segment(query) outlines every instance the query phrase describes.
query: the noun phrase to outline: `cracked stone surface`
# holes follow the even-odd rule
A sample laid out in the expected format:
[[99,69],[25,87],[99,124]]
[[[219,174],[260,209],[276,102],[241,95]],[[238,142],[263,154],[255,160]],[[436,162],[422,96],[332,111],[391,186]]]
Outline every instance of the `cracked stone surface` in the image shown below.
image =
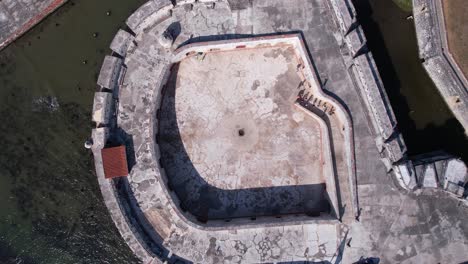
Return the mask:
[[[212,2],[182,3],[170,8],[173,14],[162,21],[152,16],[136,27],[134,43],[130,43],[125,58],[126,75],[120,88],[117,121],[119,128],[125,135],[127,145],[132,145],[136,161],[127,180],[128,192],[118,194],[130,198],[127,205],[117,198],[111,182],[104,181],[101,169],[99,151],[93,147],[98,177],[106,204],[123,237],[134,251],[145,263],[174,262],[180,258],[195,263],[295,263],[299,262],[352,263],[363,257],[379,257],[382,263],[459,263],[467,260],[468,210],[446,193],[436,189],[425,189],[411,194],[397,188],[391,175],[381,161],[381,153],[375,146],[375,135],[369,122],[369,113],[360,95],[359,80],[349,66],[367,59],[361,56],[354,60],[344,41],[352,35],[344,36],[334,15],[336,6],[346,7],[349,2],[344,0],[296,0],[292,6],[289,1],[271,0],[253,1],[218,1],[214,7]],[[224,39],[235,34],[263,34],[297,31],[302,33],[317,74],[327,84],[322,88],[344,103],[352,119],[354,141],[357,190],[360,212],[359,222],[354,220],[351,188],[345,166],[337,166],[337,191],[340,195],[343,213],[343,223],[328,220],[318,221],[298,217],[293,223],[280,224],[259,217],[253,225],[250,219],[235,219],[228,223],[216,222],[218,226],[204,227],[194,219],[184,219],[176,208],[181,201],[167,198],[172,194],[164,170],[159,170],[161,153],[155,151],[154,142],[157,133],[155,117],[161,100],[158,84],[168,77],[164,74],[171,63],[170,55],[174,50],[163,49],[158,43],[159,36],[170,28],[177,34],[172,49],[194,42]],[[331,138],[344,140],[343,125],[331,120]],[[141,228],[146,231],[137,230],[123,217],[126,209],[134,217],[139,217]],[[251,79],[247,87],[261,92],[262,86]],[[344,164],[345,155],[336,155],[337,164]],[[212,182],[229,189],[231,182]],[[194,56],[192,63],[205,63]],[[291,123],[302,118],[292,115]]]
[[182,61],[166,90],[161,109],[159,136],[162,163],[171,184],[190,212],[206,218],[221,218],[269,215],[291,213],[314,213],[327,212],[329,208],[325,195],[325,178],[334,175],[323,175],[322,164],[325,157],[322,152],[322,137],[319,123],[294,106],[301,80],[296,70],[299,63],[292,46],[279,48],[265,48],[237,51],[208,53],[201,58],[191,57]]

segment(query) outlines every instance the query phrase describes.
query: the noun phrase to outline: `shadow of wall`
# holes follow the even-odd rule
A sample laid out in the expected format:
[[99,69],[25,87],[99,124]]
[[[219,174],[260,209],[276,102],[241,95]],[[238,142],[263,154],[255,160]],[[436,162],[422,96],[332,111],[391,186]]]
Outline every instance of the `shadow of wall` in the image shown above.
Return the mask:
[[317,216],[330,213],[330,205],[325,184],[319,184],[288,186],[281,186],[227,190],[220,189],[207,183],[194,166],[185,147],[179,131],[175,106],[175,97],[178,68],[177,65],[173,67],[170,79],[163,93],[161,107],[158,112],[159,127],[156,139],[161,153],[160,166],[166,171],[169,189],[174,191],[179,198],[181,209],[194,215],[201,222],[218,219],[244,218],[249,217],[253,220],[260,216],[276,216],[296,214],[305,214],[309,216]]

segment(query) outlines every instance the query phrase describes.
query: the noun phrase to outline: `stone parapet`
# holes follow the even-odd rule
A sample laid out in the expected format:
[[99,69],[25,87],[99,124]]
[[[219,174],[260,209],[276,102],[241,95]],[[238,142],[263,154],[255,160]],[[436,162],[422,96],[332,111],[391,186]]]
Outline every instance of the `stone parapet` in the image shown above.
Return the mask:
[[113,102],[112,95],[111,93],[103,92],[96,92],[94,96],[93,108],[92,115],[92,121],[96,123],[97,127],[104,126],[111,124],[111,118],[113,114]]
[[121,29],[119,29],[119,30],[112,41],[110,47],[112,51],[121,56],[124,57],[126,56],[126,53],[129,46],[132,41],[134,41],[134,36],[127,32]]
[[350,0],[329,0],[333,9],[347,48],[352,57],[350,64],[350,74],[354,75],[355,84],[367,109],[372,129],[376,136],[376,144],[380,151],[384,151],[385,156],[393,163],[400,161],[405,157],[406,147],[403,139],[398,131],[396,130],[397,122],[374,60],[372,54],[367,51],[366,43],[367,41],[361,26],[357,22],[354,7]]
[[93,128],[91,137],[93,141],[93,143],[92,145],[94,149],[99,150],[104,148],[108,139],[109,139],[110,135],[110,129],[107,127],[101,127],[97,128]]
[[419,49],[419,54],[420,58],[428,59],[434,57],[439,56],[441,52],[442,46],[440,32],[438,28],[439,26],[437,19],[435,15],[436,9],[434,0],[413,0],[413,13],[415,21],[417,37]]
[[417,186],[417,181],[415,172],[412,161],[404,161],[399,164],[394,166],[393,168],[393,172],[398,183],[400,187],[401,187],[406,190],[414,190]]
[[[115,119],[118,112],[117,105],[114,104],[113,94],[108,92],[96,92],[93,107],[93,116],[92,120],[96,123],[96,127],[92,131],[92,148],[94,159],[96,172],[103,199],[117,228],[127,244],[133,252],[143,263],[154,264],[164,263],[160,259],[163,253],[163,249],[159,246],[154,244],[154,239],[148,231],[148,226],[141,222],[141,214],[135,211],[136,206],[135,200],[131,198],[128,182],[124,179],[105,179],[101,151],[107,144],[110,139],[117,140],[121,139],[120,130],[114,126],[117,123]],[[114,80],[120,80],[124,76],[120,76],[124,71],[114,69],[110,66]],[[116,57],[106,56],[107,62],[111,61],[110,65],[115,65],[114,62],[122,63],[121,59]],[[118,83],[114,85],[122,85]],[[120,92],[120,89],[115,90]]]
[[197,1],[195,0],[176,0],[174,1],[176,5],[181,6],[187,4],[193,4]]
[[112,90],[118,85],[118,81],[122,64],[122,59],[112,56],[105,56],[98,78],[97,83],[101,88],[106,88]]
[[143,232],[138,225],[135,225],[136,221],[131,215],[127,214],[129,205],[120,197],[115,184],[117,180],[113,180],[105,179],[104,175],[104,171],[100,149],[93,147],[93,153],[96,173],[104,202],[114,223],[119,231],[122,237],[133,252],[143,263],[162,263],[148,247],[148,241],[142,237]]
[[150,24],[154,24],[155,21],[160,21],[165,19],[170,16],[170,9],[172,8],[171,1],[167,0],[150,0],[139,8],[127,19],[126,23],[133,32],[137,33],[145,27],[145,23],[147,20]]
[[385,142],[391,137],[394,132],[394,128],[396,125],[396,120],[393,114],[393,112],[387,98],[383,85],[380,80],[379,74],[372,57],[370,54],[364,54],[354,59],[354,65],[356,66],[359,79],[366,99],[371,110],[370,112],[376,121],[378,132],[382,137]]
[[424,67],[435,84],[441,95],[455,116],[464,128],[466,133],[468,133],[468,83],[466,78],[453,58],[447,43],[447,35],[444,20],[444,14],[441,0],[413,0],[413,12],[420,57]]
[[391,161],[394,162],[399,161],[405,158],[407,149],[402,134],[396,134],[395,137],[390,140],[385,141],[385,149],[387,152],[387,154]]
[[438,188],[445,191],[458,198],[464,199],[468,195],[464,193],[465,187],[468,182],[468,177],[467,166],[463,161],[443,152],[435,152],[419,155],[412,158],[412,161],[401,162],[398,166],[397,179],[401,187],[407,190],[413,191],[422,188]]

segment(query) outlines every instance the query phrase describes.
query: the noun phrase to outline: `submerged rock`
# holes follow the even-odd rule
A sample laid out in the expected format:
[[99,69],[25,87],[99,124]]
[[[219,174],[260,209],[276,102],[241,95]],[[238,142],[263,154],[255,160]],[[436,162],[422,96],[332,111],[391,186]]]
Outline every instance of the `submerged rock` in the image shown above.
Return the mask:
[[57,111],[60,106],[58,102],[58,101],[57,97],[51,96],[44,96],[38,98],[33,101],[33,111],[38,112],[45,111],[49,112],[53,112]]

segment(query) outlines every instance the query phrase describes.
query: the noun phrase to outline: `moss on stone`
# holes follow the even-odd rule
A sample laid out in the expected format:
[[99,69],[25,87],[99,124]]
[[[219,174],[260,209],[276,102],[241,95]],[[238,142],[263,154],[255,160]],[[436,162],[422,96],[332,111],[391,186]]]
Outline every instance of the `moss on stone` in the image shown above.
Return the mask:
[[400,8],[404,11],[409,12],[413,11],[412,10],[412,0],[393,0],[394,3]]

